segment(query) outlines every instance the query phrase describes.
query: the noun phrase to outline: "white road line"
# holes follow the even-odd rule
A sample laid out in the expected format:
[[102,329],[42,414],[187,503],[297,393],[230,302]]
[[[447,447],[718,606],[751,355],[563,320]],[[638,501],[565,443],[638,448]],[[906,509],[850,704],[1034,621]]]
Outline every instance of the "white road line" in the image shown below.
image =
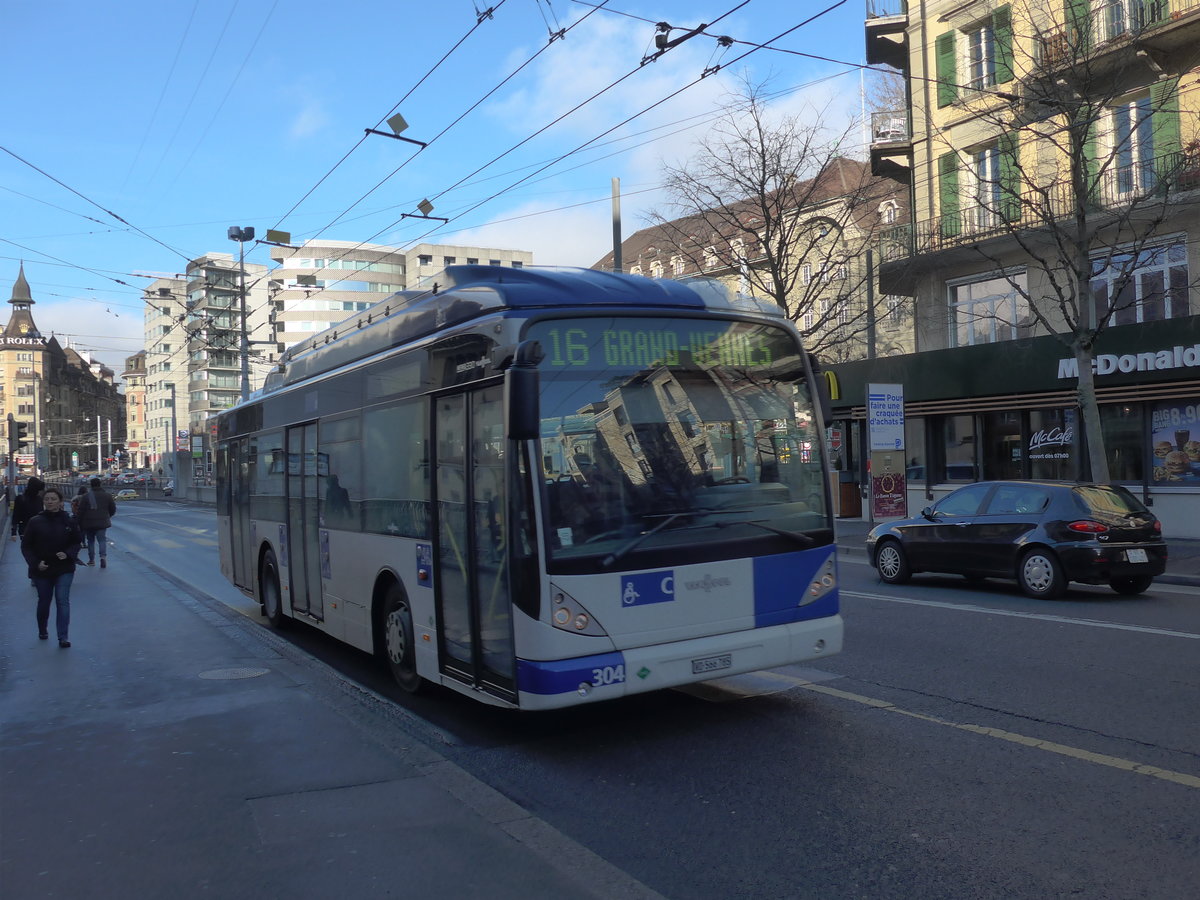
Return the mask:
[[1200,640],[1200,634],[1163,629],[1146,626],[1131,625],[1062,616],[997,609],[965,604],[907,598],[843,590],[839,592],[844,596],[961,611],[1046,621],[1058,623],[1136,632],[1165,636]]

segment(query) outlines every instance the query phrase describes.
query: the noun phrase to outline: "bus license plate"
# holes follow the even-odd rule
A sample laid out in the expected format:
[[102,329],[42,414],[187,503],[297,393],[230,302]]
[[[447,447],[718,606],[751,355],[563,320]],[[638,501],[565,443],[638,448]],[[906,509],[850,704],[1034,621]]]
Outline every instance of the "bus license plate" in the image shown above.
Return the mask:
[[693,674],[700,674],[730,668],[732,663],[731,654],[724,654],[724,655],[701,658],[692,660],[692,668]]
[[1126,551],[1127,560],[1132,563],[1144,563],[1148,561],[1147,554],[1144,549],[1130,549]]

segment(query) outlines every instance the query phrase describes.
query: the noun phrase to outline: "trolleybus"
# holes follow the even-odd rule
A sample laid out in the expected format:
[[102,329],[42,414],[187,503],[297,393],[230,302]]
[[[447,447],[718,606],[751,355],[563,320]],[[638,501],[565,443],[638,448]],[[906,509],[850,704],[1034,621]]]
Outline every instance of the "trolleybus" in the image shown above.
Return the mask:
[[843,635],[821,403],[813,368],[793,325],[776,305],[732,293],[714,280],[668,281],[594,271],[457,266],[433,292],[401,292],[289,350],[258,393],[218,417],[216,464],[221,568],[228,579],[258,601],[272,626],[295,618],[386,661],[399,685],[410,692],[431,681],[495,705],[534,709],[563,707],[824,657],[840,651]]

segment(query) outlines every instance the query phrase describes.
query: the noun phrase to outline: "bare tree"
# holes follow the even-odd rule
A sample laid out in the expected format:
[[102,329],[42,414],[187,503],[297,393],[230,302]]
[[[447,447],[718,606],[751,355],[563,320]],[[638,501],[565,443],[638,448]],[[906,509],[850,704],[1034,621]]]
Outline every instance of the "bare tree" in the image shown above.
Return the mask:
[[[1181,146],[1178,73],[1163,68],[1169,58],[1155,50],[1155,32],[1166,23],[1166,2],[1113,3],[1094,11],[1085,3],[1067,3],[1065,22],[1054,20],[1063,7],[1026,1],[995,8],[987,28],[991,51],[969,48],[966,84],[961,66],[939,65],[937,91],[940,106],[959,105],[991,131],[991,141],[947,147],[937,160],[940,217],[915,227],[910,251],[920,254],[957,246],[971,247],[1007,279],[1017,300],[1007,309],[981,313],[959,327],[972,328],[988,317],[1022,335],[1041,331],[1058,337],[1078,369],[1077,390],[1092,479],[1110,480],[1093,371],[1096,341],[1110,325],[1189,314],[1188,285],[1164,276],[1157,282],[1144,280],[1148,267],[1168,272],[1167,255],[1180,252],[1161,243],[1161,237],[1183,202],[1195,200],[1185,172],[1199,162],[1196,145]],[[937,40],[936,56],[943,59],[963,58],[952,31]]]
[[830,362],[861,356],[876,315],[867,285],[874,275],[867,251],[874,239],[883,206],[893,204],[892,222],[905,218],[907,201],[896,183],[871,176],[868,164],[844,156],[858,126],[852,123],[842,131],[831,131],[822,124],[823,116],[773,116],[761,88],[746,83],[742,92],[730,100],[722,116],[683,165],[664,167],[663,180],[670,199],[667,211],[650,215],[677,266],[672,274],[701,273],[728,279],[750,293],[775,299],[802,330],[809,350]]

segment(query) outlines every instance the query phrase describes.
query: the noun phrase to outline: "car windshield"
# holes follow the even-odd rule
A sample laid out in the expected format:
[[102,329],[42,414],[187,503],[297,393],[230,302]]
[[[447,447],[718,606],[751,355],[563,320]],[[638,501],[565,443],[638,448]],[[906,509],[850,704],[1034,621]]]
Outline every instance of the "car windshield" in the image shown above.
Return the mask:
[[805,532],[827,527],[825,476],[812,402],[807,390],[799,347],[784,329],[759,323],[686,319],[596,318],[536,322],[527,336],[540,341],[546,352],[541,371],[541,475],[549,551],[553,560],[595,558],[598,571],[633,551],[674,546],[722,545],[732,538],[778,540],[781,536],[800,547]]

